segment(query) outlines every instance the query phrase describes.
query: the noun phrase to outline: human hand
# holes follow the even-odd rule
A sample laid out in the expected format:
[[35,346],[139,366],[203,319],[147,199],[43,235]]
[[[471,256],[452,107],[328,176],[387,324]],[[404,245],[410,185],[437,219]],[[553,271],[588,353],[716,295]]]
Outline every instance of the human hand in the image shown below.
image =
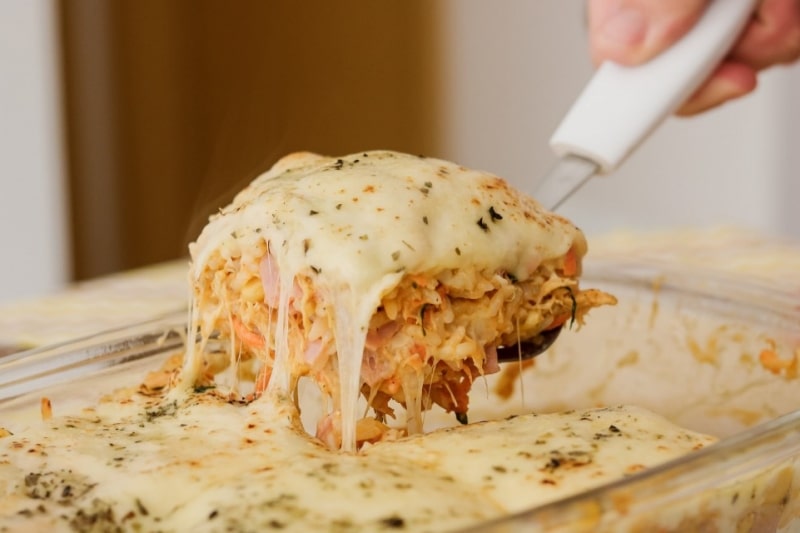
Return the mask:
[[[704,83],[677,111],[677,115],[693,115],[749,93],[756,88],[758,72],[773,65],[793,62],[800,57],[800,0],[762,0],[729,54]],[[588,9],[591,56],[596,65],[606,60],[630,66],[645,62],[660,53],[685,34],[701,16],[709,0],[588,0]]]

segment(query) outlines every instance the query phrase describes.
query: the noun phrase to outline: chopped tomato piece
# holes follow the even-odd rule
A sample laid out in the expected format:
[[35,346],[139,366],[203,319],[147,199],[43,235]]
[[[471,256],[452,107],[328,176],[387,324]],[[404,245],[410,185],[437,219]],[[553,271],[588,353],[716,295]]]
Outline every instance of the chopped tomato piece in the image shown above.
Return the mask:
[[262,335],[247,328],[237,317],[233,316],[231,320],[237,337],[247,346],[254,349],[262,349],[265,345],[265,340]]
[[564,276],[571,277],[577,276],[578,272],[578,260],[577,255],[574,248],[570,248],[564,257],[563,262],[562,271]]

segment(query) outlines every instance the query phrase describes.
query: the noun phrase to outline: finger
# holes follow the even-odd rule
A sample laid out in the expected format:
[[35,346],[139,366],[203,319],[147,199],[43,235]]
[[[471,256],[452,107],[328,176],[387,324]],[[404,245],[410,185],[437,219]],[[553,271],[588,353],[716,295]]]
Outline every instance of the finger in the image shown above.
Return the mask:
[[727,60],[716,69],[705,83],[688,99],[676,113],[680,116],[691,116],[718,106],[723,103],[750,93],[756,88],[757,82],[756,70],[749,65]]
[[709,0],[589,0],[588,6],[590,45],[593,61],[598,64],[606,59],[625,65],[635,65],[646,61],[667,48],[685,34],[697,22]]
[[747,27],[742,37],[732,51],[730,55],[734,60],[748,64],[757,69],[763,69],[772,65],[791,62],[800,58],[800,1],[794,0],[763,0],[760,5],[752,21]]

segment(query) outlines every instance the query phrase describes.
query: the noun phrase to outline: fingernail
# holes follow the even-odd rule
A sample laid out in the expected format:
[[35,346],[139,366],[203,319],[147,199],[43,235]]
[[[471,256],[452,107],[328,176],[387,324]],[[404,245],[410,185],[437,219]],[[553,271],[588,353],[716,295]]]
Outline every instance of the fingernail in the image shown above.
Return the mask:
[[640,10],[629,8],[622,8],[612,14],[602,25],[600,29],[600,36],[608,45],[623,46],[627,47],[640,44],[644,41],[647,31],[647,27],[646,18]]

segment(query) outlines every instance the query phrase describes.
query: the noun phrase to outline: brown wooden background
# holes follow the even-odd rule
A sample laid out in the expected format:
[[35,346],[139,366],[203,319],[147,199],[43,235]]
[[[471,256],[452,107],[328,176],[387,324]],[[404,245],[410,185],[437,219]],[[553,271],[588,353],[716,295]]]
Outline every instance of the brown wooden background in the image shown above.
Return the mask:
[[283,154],[300,149],[336,155],[378,147],[417,153],[437,152],[438,63],[436,3],[428,0],[266,0],[61,0],[60,9],[71,208],[73,214],[74,278],[81,279],[187,255],[186,246],[200,230],[208,215],[232,198],[234,193]]

